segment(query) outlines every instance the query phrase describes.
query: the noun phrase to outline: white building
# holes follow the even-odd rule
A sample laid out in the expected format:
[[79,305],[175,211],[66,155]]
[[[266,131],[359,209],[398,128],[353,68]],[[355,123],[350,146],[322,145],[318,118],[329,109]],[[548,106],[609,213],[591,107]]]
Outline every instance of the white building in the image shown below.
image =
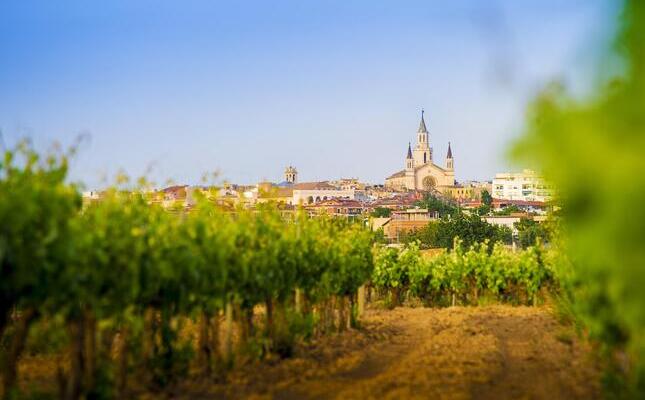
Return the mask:
[[511,200],[538,201],[543,202],[551,200],[553,195],[552,187],[544,181],[541,177],[531,170],[526,169],[522,172],[518,173],[499,173],[495,175],[492,186],[492,194],[493,198]]
[[351,189],[341,189],[326,182],[308,182],[304,183],[299,183],[292,186],[293,191],[292,200],[292,204],[309,204],[332,199],[342,199],[363,201],[367,199],[365,192],[361,190]]
[[350,184],[353,182],[359,183],[357,179],[350,179],[340,180],[347,185],[334,185],[327,181],[317,182],[298,182],[297,171],[295,167],[290,166],[285,169],[285,180],[277,184],[269,182],[259,182],[256,187],[244,192],[243,197],[251,203],[266,202],[270,201],[283,203],[290,205],[304,205],[313,204],[333,199],[367,201],[368,197],[365,190],[360,189]]
[[515,226],[516,223],[520,222],[522,217],[516,216],[489,216],[481,218],[485,221],[490,224],[498,226],[506,227],[510,228],[514,235],[518,233],[518,232]]

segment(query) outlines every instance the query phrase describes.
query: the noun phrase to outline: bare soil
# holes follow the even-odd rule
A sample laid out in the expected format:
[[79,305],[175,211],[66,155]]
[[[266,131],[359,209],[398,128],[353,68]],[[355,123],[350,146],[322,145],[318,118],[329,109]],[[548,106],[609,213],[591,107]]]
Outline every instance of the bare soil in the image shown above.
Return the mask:
[[362,328],[325,338],[299,347],[296,356],[286,360],[271,360],[246,365],[230,373],[225,383],[187,382],[174,388],[167,396],[180,399],[485,399],[592,399],[601,397],[599,382],[600,371],[588,343],[578,338],[571,328],[559,324],[546,307],[489,306],[485,307],[454,307],[441,309],[421,308],[398,308],[394,310],[368,310],[362,321]]

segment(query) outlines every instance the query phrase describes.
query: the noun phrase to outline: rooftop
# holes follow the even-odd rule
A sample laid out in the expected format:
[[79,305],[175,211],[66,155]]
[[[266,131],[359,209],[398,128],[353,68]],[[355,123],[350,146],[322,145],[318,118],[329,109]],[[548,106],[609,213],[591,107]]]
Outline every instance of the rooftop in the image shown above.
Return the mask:
[[295,190],[332,190],[337,188],[326,181],[322,182],[306,182],[294,184],[292,187]]

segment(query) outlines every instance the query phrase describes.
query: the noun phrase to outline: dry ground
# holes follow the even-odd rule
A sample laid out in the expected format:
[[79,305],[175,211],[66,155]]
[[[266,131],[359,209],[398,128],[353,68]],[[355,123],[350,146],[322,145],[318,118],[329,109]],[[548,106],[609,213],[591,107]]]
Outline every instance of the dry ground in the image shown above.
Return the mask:
[[281,399],[589,399],[599,398],[599,369],[595,364],[588,345],[580,341],[570,328],[558,324],[547,308],[491,306],[478,308],[460,307],[440,309],[418,308],[398,308],[394,310],[369,310],[363,319],[363,329],[325,338],[300,349],[295,357],[287,360],[248,365],[232,373],[226,384],[198,383],[193,382],[180,385],[167,395],[171,398],[192,399],[226,398]]

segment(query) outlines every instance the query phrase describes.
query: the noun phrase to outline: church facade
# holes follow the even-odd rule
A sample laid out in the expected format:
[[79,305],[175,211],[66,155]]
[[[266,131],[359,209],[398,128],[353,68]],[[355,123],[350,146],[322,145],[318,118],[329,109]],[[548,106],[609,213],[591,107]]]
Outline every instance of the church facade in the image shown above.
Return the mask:
[[451,187],[455,186],[454,165],[451,148],[449,143],[444,167],[435,164],[433,160],[433,151],[430,145],[429,134],[424,119],[424,112],[422,111],[421,119],[417,134],[417,141],[413,151],[409,142],[407,153],[405,160],[405,168],[393,174],[384,180],[387,188],[398,190],[422,190],[426,191],[435,190],[441,191],[447,187]]

